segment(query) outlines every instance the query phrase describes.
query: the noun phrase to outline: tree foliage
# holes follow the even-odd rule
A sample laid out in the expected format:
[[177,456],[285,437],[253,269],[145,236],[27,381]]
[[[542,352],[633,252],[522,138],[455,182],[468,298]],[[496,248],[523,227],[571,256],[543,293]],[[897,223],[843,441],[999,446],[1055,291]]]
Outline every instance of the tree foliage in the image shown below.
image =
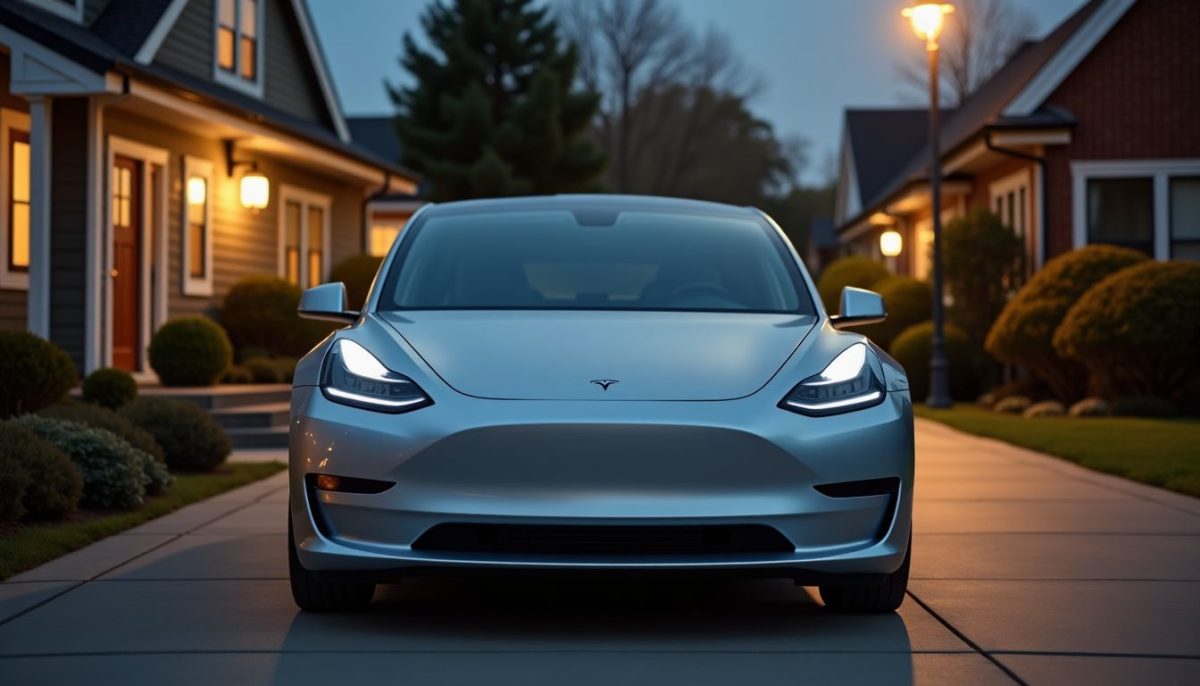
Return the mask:
[[389,86],[390,95],[398,108],[397,126],[405,163],[426,176],[434,200],[593,190],[605,164],[604,153],[589,135],[597,106],[597,95],[573,89],[578,62],[577,52],[560,39],[558,28],[547,8],[529,0],[455,0],[447,4],[432,2],[421,19],[430,49],[423,48],[411,34],[404,34],[401,64],[413,76],[413,86]]
[[975,208],[964,217],[953,219],[946,227],[943,235],[944,269],[947,287],[954,299],[954,304],[949,313],[952,320],[963,329],[975,344],[981,346],[992,324],[998,317],[1022,273],[1023,246],[1020,238],[994,214],[984,208]]

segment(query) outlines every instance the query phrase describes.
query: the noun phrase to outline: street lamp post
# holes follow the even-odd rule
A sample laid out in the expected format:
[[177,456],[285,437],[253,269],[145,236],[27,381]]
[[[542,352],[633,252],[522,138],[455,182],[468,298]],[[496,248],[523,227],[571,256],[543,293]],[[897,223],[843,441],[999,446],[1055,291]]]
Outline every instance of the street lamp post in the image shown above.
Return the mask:
[[930,182],[933,240],[933,313],[934,329],[930,365],[930,389],[926,404],[935,408],[950,408],[953,403],[949,390],[948,364],[945,352],[944,329],[941,200],[940,190],[941,182],[939,131],[938,57],[939,47],[937,42],[944,23],[944,16],[955,9],[952,5],[941,3],[920,3],[904,9],[902,14],[910,20],[915,33],[925,40],[929,62],[930,84],[929,144],[930,150]]

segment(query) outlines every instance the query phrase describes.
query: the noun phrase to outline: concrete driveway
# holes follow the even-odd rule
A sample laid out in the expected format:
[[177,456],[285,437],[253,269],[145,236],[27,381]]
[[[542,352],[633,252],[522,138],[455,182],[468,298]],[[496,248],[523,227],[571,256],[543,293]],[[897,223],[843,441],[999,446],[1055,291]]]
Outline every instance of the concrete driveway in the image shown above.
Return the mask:
[[659,684],[934,683],[1200,683],[1200,501],[1096,474],[1047,457],[920,421],[915,549],[910,596],[896,616],[829,616],[820,609],[815,591],[776,581],[587,582],[568,578],[540,582],[425,579],[379,589],[371,612],[346,616],[299,615],[288,594],[284,543],[286,485],[282,475],[180,511],[0,584],[0,682],[7,684],[123,684],[352,683],[369,680],[426,684],[483,683]]

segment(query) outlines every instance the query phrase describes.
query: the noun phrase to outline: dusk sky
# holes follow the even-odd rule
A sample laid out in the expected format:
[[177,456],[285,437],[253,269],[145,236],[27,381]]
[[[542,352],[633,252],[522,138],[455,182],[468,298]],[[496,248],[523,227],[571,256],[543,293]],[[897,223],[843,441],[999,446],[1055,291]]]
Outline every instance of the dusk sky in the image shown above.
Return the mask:
[[[685,16],[698,30],[712,25],[727,33],[748,67],[762,74],[767,89],[751,104],[754,111],[773,125],[782,136],[800,136],[811,142],[810,161],[803,179],[817,182],[825,173],[828,158],[836,150],[843,108],[851,106],[921,105],[920,94],[897,83],[895,64],[908,58],[921,47],[898,12],[908,3],[902,0],[677,0]],[[308,0],[345,111],[351,115],[391,113],[392,109],[382,83],[406,78],[397,60],[404,31],[420,32],[418,17],[430,0]],[[1030,11],[1037,23],[1039,37],[1083,4],[1085,0],[1013,0]]]

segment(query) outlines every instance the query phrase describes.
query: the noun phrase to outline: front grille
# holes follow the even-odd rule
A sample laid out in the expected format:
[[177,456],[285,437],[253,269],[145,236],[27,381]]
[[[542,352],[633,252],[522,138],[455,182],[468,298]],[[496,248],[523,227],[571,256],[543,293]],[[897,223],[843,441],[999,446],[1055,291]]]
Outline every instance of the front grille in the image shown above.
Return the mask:
[[715,555],[794,552],[794,546],[774,528],[762,525],[660,526],[602,526],[472,524],[438,524],[427,531],[412,545],[415,550],[461,552],[533,554],[656,555]]

